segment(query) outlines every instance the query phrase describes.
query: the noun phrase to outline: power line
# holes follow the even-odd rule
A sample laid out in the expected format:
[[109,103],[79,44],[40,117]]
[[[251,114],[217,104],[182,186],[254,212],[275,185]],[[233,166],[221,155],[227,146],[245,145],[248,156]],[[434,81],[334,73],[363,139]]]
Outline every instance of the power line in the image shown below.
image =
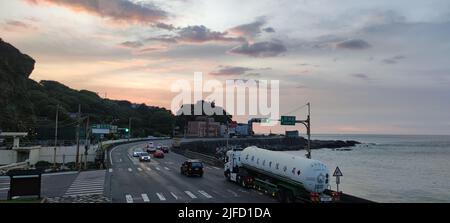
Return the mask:
[[298,107],[293,110],[289,112],[284,114],[284,115],[288,115],[300,110],[308,106],[308,103],[307,103],[303,105],[299,107]]

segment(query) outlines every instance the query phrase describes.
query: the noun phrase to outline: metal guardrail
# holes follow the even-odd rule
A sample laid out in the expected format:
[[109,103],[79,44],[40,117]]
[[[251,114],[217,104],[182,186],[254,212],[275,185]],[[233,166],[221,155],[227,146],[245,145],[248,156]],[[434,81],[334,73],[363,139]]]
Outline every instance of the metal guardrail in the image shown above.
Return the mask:
[[28,161],[17,163],[15,163],[3,166],[0,166],[0,174],[4,174],[11,170],[21,169],[25,169],[29,167],[30,165],[29,160],[26,160]]

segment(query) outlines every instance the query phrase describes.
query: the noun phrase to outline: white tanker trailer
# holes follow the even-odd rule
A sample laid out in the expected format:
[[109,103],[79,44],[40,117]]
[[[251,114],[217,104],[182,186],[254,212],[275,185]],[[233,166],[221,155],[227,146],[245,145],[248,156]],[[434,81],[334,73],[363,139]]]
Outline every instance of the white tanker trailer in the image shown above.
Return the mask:
[[335,198],[323,193],[329,188],[329,181],[330,177],[329,170],[326,165],[319,161],[293,155],[287,153],[267,150],[253,146],[240,150],[231,150],[227,152],[226,162],[224,170],[225,177],[229,180],[237,183],[246,188],[255,188],[263,191],[277,198],[281,202],[285,202],[290,203],[299,200],[306,202],[310,201],[317,202],[330,202]]

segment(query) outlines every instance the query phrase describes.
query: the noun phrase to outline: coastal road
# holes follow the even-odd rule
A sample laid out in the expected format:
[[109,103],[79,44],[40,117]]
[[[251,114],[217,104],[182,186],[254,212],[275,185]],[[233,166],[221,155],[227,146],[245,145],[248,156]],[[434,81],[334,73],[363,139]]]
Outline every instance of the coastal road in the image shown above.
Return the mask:
[[[217,167],[205,165],[203,178],[195,177],[187,177],[180,174],[180,166],[187,158],[181,155],[171,152],[166,155],[164,159],[156,159],[152,158],[151,162],[141,162],[136,158],[132,157],[133,151],[141,151],[147,144],[143,142],[117,146],[111,150],[109,160],[112,165],[110,169],[106,170],[105,187],[105,195],[111,198],[112,202],[117,203],[272,203],[277,201],[257,191],[244,189],[239,186],[225,180],[222,169]],[[172,145],[170,140],[155,141],[155,146],[159,144],[166,145]]]

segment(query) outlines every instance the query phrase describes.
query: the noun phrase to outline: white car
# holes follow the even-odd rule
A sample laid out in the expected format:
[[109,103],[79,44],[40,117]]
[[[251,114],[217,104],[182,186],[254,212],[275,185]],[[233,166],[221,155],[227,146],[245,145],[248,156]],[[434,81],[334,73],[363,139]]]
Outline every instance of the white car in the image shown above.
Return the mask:
[[151,160],[151,159],[150,155],[146,152],[140,152],[139,157],[139,161],[144,162],[150,162]]
[[135,152],[137,151],[133,152],[133,157],[139,157],[139,156],[141,152]]

